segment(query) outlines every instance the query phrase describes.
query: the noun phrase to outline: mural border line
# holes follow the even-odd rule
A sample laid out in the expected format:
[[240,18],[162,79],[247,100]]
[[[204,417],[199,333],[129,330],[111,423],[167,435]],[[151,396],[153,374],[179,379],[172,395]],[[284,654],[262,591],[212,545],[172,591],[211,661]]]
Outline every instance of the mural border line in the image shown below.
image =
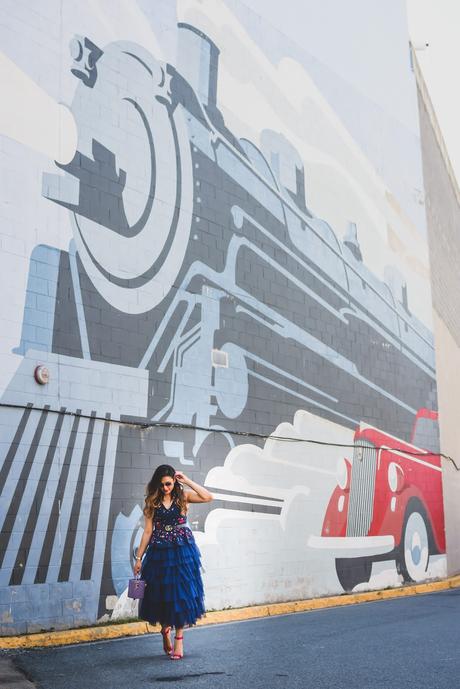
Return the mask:
[[[450,578],[394,588],[285,602],[206,612],[206,617],[197,622],[197,626],[204,626],[309,611],[403,597],[424,594],[456,588],[460,588],[460,574]],[[141,635],[160,631],[160,625],[153,626],[143,621],[94,626],[13,636],[0,637],[0,650],[20,648],[46,647],[66,645]]]

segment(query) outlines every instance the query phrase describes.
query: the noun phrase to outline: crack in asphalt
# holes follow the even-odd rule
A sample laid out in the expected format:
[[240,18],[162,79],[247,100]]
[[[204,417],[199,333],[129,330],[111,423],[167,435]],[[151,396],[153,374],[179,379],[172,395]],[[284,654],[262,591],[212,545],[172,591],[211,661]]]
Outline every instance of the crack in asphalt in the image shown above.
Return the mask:
[[211,672],[196,673],[192,673],[183,675],[179,675],[164,677],[157,677],[155,681],[161,682],[165,682],[180,681],[188,679],[199,678],[204,676],[217,675],[225,675],[230,676],[232,675],[222,671],[209,671]]

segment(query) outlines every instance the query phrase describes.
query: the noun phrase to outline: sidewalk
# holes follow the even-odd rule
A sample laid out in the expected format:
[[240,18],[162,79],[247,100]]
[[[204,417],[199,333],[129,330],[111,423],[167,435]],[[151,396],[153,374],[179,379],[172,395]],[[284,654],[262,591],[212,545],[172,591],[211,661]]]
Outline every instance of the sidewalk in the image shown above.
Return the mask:
[[[383,600],[429,593],[460,587],[460,575],[446,579],[388,589],[287,602],[208,612],[204,618],[198,622],[198,626],[217,624],[266,617],[359,604],[365,602]],[[0,649],[12,649],[57,646],[146,634],[154,632],[159,632],[160,628],[143,621],[136,621],[127,623],[98,625],[66,630],[45,632],[16,636],[0,637]]]

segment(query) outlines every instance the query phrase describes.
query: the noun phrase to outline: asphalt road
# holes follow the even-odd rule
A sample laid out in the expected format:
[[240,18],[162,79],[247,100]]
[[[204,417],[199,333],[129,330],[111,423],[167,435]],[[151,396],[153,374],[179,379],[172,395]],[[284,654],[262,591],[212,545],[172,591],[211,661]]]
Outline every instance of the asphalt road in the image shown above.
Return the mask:
[[152,635],[56,648],[9,652],[3,659],[10,659],[40,689],[142,689],[167,686],[188,689],[270,689],[284,688],[297,689],[460,689],[460,588],[433,594],[215,626],[197,628],[186,631],[184,660],[172,661],[162,654],[160,636]]

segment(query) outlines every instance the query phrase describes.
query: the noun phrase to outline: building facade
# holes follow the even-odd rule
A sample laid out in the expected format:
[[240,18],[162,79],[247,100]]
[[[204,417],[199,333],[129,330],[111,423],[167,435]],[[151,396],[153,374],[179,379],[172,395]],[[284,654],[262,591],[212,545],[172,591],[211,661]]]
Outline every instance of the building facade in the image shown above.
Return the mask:
[[5,106],[0,123],[2,305],[0,429],[0,607],[2,635],[68,627],[137,614],[126,595],[134,551],[142,533],[144,488],[158,464],[170,463],[213,491],[214,502],[191,510],[189,519],[203,553],[208,608],[222,608],[394,585],[443,575],[447,572],[435,349],[417,95],[408,44],[404,2],[381,8],[364,0],[343,3],[294,2],[290,16],[281,15],[278,3],[198,0],[78,3],[50,0],[43,3],[3,3],[0,33]]

